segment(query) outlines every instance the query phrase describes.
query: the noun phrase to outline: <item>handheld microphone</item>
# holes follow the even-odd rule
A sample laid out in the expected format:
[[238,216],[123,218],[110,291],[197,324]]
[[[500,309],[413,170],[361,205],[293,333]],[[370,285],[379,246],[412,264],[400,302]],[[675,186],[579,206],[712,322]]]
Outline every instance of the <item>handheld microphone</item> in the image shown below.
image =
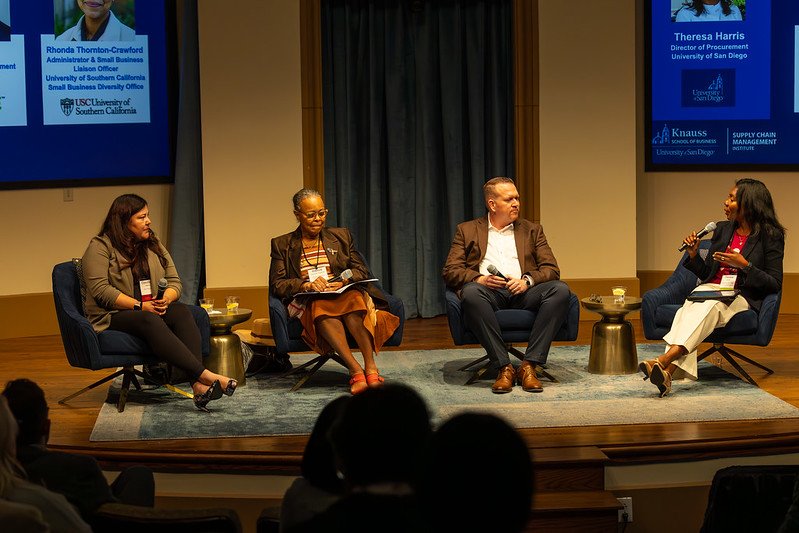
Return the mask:
[[351,278],[352,277],[352,273],[351,269],[346,269],[339,274],[333,277],[328,280],[328,283],[338,282],[339,281],[343,281]]
[[158,282],[158,289],[157,294],[155,300],[159,300],[163,298],[164,293],[168,286],[168,282],[165,278],[161,278]]
[[493,275],[501,278],[505,280],[506,281],[508,281],[508,278],[501,273],[494,264],[489,264],[487,267],[488,272]]
[[[716,222],[709,222],[704,228],[697,233],[696,238],[700,239],[709,233],[713,232],[716,228]],[[687,246],[684,242],[677,250],[681,252],[686,250]]]

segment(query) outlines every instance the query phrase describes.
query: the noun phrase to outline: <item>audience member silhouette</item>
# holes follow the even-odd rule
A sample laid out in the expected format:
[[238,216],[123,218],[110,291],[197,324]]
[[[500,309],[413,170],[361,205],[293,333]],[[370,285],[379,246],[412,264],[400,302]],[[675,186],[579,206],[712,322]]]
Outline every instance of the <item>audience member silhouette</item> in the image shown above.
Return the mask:
[[421,533],[429,531],[418,512],[419,506],[413,491],[414,473],[432,432],[426,405],[418,394],[404,385],[389,384],[368,389],[350,398],[330,433],[339,478],[342,480],[346,495],[325,512],[290,530],[300,532],[408,532]]
[[[417,492],[425,522],[437,533],[451,532],[466,533],[470,532],[515,533],[523,530],[529,518],[533,488],[533,468],[527,446],[517,432],[497,416],[486,414],[468,413],[455,416],[446,422],[435,432],[421,465],[421,475]],[[502,477],[497,477],[497,468],[489,466],[497,461],[502,464]]]
[[295,480],[286,492],[283,499],[280,516],[281,531],[289,530],[296,525],[311,519],[327,510],[331,505],[341,498],[344,492],[343,484],[337,473],[333,449],[329,434],[330,430],[341,414],[350,396],[342,396],[327,404],[318,417],[304,451],[301,467],[302,477]]
[[152,507],[154,503],[154,481],[152,471],[144,466],[129,467],[120,474],[110,487],[97,461],[89,455],[79,455],[49,450],[46,446],[49,436],[51,422],[48,417],[48,408],[43,390],[35,383],[25,378],[8,382],[2,393],[19,425],[19,434],[17,438],[17,458],[23,467],[30,481],[41,484],[53,491],[64,495],[70,503],[76,506],[84,518],[89,520],[93,512],[104,503],[113,502]]
[[34,484],[24,479],[24,471],[16,458],[16,442],[18,431],[18,427],[13,415],[10,410],[5,396],[0,395],[0,499],[31,506],[39,510],[43,519],[48,525],[51,533],[91,533],[91,529],[82,519],[74,507],[68,503],[64,496],[50,491],[39,485]]

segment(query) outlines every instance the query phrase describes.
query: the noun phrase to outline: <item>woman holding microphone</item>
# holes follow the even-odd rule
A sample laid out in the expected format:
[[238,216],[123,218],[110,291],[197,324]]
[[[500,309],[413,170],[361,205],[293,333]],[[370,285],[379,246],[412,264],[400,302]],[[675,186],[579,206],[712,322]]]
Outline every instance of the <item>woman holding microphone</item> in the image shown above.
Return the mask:
[[[193,390],[195,407],[207,412],[206,404],[224,395],[231,396],[237,387],[236,380],[212,372],[202,366],[201,339],[200,333],[188,307],[178,301],[182,287],[175,266],[170,255],[150,227],[149,209],[145,200],[134,194],[125,194],[114,200],[98,235],[92,238],[82,258],[82,268],[87,290],[84,306],[89,320],[97,333],[107,329],[118,330],[142,338],[158,358],[184,370],[189,375]],[[162,277],[169,283],[162,296],[158,299],[157,284]]]
[[671,391],[672,379],[683,378],[697,379],[697,346],[716,329],[725,326],[734,315],[748,309],[759,311],[765,297],[780,290],[782,282],[785,229],[779,222],[775,213],[771,194],[763,183],[755,179],[745,178],[737,181],[724,203],[724,210],[727,220],[717,223],[706,258],[702,259],[698,252],[699,240],[695,232],[683,239],[689,255],[683,265],[703,281],[694,291],[718,290],[722,287],[739,289],[739,293],[729,304],[718,300],[686,301],[676,314],[671,329],[663,338],[667,344],[665,353],[656,359],[640,363],[639,369],[658,389],[661,398]]

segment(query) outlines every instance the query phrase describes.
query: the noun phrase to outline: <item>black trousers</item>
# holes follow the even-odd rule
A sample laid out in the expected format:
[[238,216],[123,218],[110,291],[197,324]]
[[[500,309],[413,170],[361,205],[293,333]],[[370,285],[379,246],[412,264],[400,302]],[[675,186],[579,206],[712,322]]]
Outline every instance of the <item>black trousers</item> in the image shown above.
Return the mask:
[[140,310],[123,310],[113,314],[109,328],[127,333],[142,338],[158,358],[185,371],[192,381],[196,381],[205,369],[202,363],[202,343],[199,330],[188,307],[180,302],[173,302],[167,309],[166,313],[160,316],[151,312]]
[[561,327],[568,312],[570,290],[564,282],[557,280],[534,285],[521,294],[515,296],[505,289],[492,289],[475,282],[467,283],[461,291],[460,298],[466,323],[486,351],[491,361],[502,367],[510,364],[508,352],[502,337],[500,328],[494,312],[501,309],[526,309],[537,313],[529,338],[524,360],[537,364],[545,363],[554,336]]

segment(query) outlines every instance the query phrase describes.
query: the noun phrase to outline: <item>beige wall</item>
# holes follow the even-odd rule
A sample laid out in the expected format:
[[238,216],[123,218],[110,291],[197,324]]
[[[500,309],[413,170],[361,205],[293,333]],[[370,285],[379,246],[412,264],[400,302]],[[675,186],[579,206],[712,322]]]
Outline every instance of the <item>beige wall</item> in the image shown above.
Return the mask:
[[265,286],[267,282],[270,238],[295,228],[296,222],[292,214],[291,197],[302,185],[299,12],[299,2],[279,0],[242,0],[233,11],[227,2],[203,1],[199,3],[200,56],[207,288]]
[[540,190],[541,220],[559,263],[563,278],[629,278],[636,276],[636,245],[635,234],[636,212],[635,123],[635,49],[634,12],[622,9],[609,9],[606,3],[589,0],[575,0],[569,3],[569,17],[564,15],[562,2],[539,1],[540,113]]

